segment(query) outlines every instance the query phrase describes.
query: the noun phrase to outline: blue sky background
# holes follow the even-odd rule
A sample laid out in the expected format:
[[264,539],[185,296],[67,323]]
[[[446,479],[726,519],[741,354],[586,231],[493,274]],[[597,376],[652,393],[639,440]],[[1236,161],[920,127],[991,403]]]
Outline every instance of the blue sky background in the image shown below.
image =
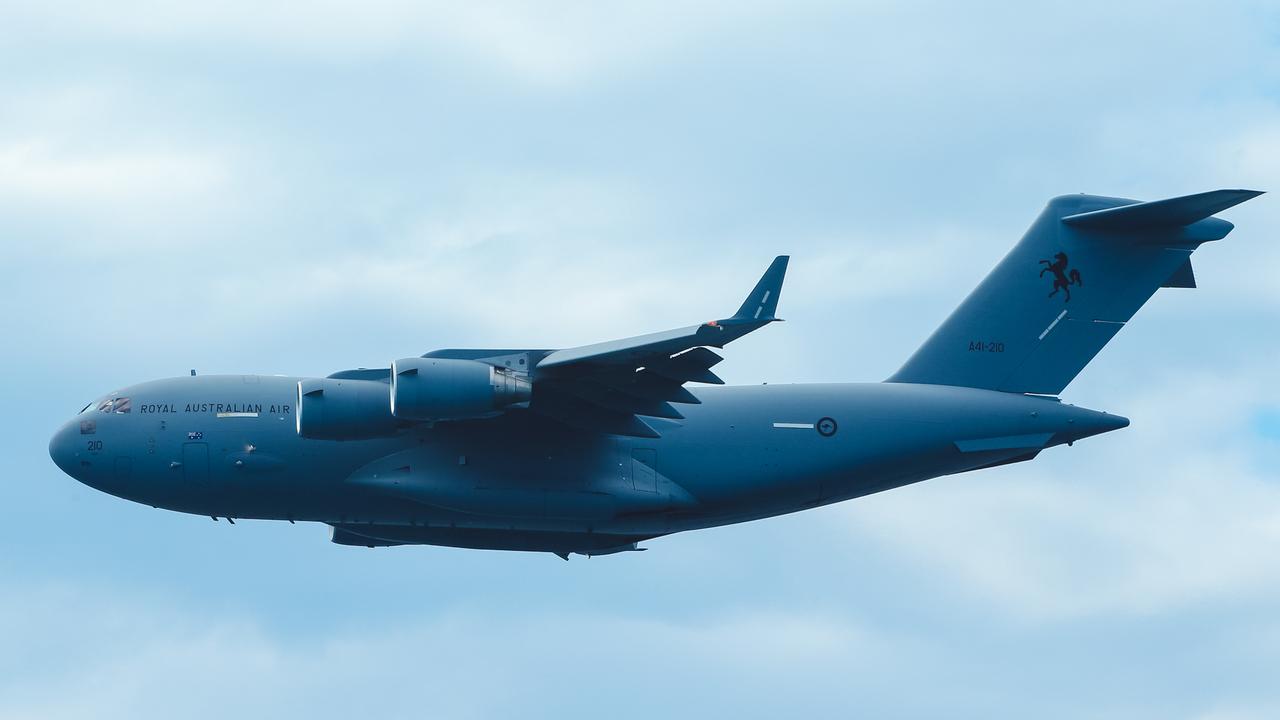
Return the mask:
[[0,549],[0,718],[801,716],[1274,718],[1280,715],[1280,244],[1280,206],[1270,194],[1225,213],[1239,229],[1196,254],[1197,291],[1163,290],[1063,395],[1074,403],[1129,415],[1132,428],[1043,454],[1038,462],[947,478],[793,516],[650,541],[650,552],[564,563],[550,556],[420,548],[365,550],[329,545],[325,527],[245,521],[234,526],[150,509],[97,493],[60,474],[45,454],[49,434],[90,399],[134,381],[198,371],[321,374],[449,346],[566,346],[677,326],[731,311],[773,254],[794,255],[777,325],[734,344],[718,371],[732,383],[878,380],[890,374],[1009,248],[1051,195],[1080,191],[1149,199],[1228,186],[1280,190],[1280,10],[1272,3],[948,3],[944,2],[440,4],[375,0],[352,6],[233,1],[207,4],[0,3],[0,320],[4,343]]

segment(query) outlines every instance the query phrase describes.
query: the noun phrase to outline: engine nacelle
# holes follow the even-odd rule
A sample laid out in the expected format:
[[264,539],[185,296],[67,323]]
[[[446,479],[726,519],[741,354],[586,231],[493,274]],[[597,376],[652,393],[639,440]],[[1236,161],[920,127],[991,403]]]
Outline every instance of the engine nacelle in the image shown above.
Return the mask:
[[298,434],[304,438],[331,440],[359,440],[393,435],[401,424],[391,413],[389,403],[389,385],[379,381],[325,378],[321,379],[306,379],[299,382],[296,418]]
[[532,386],[527,380],[514,374],[475,360],[440,358],[408,358],[393,362],[391,368],[391,412],[397,420],[436,421],[479,418],[491,415],[507,406],[531,399]]

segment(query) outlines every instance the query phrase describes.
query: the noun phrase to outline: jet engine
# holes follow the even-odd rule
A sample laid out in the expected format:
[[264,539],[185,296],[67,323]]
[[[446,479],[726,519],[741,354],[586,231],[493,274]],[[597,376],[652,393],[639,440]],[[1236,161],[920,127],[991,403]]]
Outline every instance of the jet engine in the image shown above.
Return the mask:
[[393,435],[401,424],[391,413],[388,401],[389,385],[380,381],[326,378],[322,379],[305,379],[299,382],[296,418],[298,434],[304,438],[331,440],[359,440]]
[[391,365],[391,412],[397,420],[436,421],[478,418],[489,416],[505,407],[530,400],[533,386],[524,377],[476,360],[422,357],[397,360]]

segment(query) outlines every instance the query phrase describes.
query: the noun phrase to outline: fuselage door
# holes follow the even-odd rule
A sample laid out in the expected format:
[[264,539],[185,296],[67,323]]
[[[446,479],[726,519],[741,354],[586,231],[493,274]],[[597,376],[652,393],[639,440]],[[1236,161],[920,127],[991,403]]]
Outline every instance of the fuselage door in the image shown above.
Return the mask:
[[634,490],[646,492],[657,493],[656,449],[636,448],[632,450],[632,482]]
[[188,442],[183,445],[183,458],[182,463],[184,480],[193,483],[203,483],[208,481],[209,477],[208,444],[199,442]]

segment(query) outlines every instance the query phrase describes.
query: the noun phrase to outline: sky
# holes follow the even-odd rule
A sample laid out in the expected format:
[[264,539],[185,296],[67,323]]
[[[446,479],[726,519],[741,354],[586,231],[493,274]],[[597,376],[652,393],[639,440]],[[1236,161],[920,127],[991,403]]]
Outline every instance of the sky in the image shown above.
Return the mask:
[[731,312],[774,254],[793,255],[777,324],[732,345],[716,371],[732,383],[881,380],[891,374],[1018,238],[1049,197],[1077,191],[1147,200],[1224,187],[1280,191],[1280,8],[1272,2],[1035,2],[337,3],[0,3],[0,333],[5,338],[0,421],[0,718],[533,717],[870,717],[1273,718],[1280,715],[1280,206],[1270,194],[1223,213],[1238,229],[1196,253],[1197,290],[1162,290],[1062,395],[1068,402],[1129,416],[1131,428],[1044,453],[1034,462],[944,478],[805,513],[648,541],[648,552],[563,562],[549,555],[415,547],[372,550],[331,545],[323,525],[241,521],[234,526],[136,505],[94,491],[61,474],[47,456],[48,436],[88,401],[123,385],[189,372],[319,375],[447,347],[565,347],[691,324]]

